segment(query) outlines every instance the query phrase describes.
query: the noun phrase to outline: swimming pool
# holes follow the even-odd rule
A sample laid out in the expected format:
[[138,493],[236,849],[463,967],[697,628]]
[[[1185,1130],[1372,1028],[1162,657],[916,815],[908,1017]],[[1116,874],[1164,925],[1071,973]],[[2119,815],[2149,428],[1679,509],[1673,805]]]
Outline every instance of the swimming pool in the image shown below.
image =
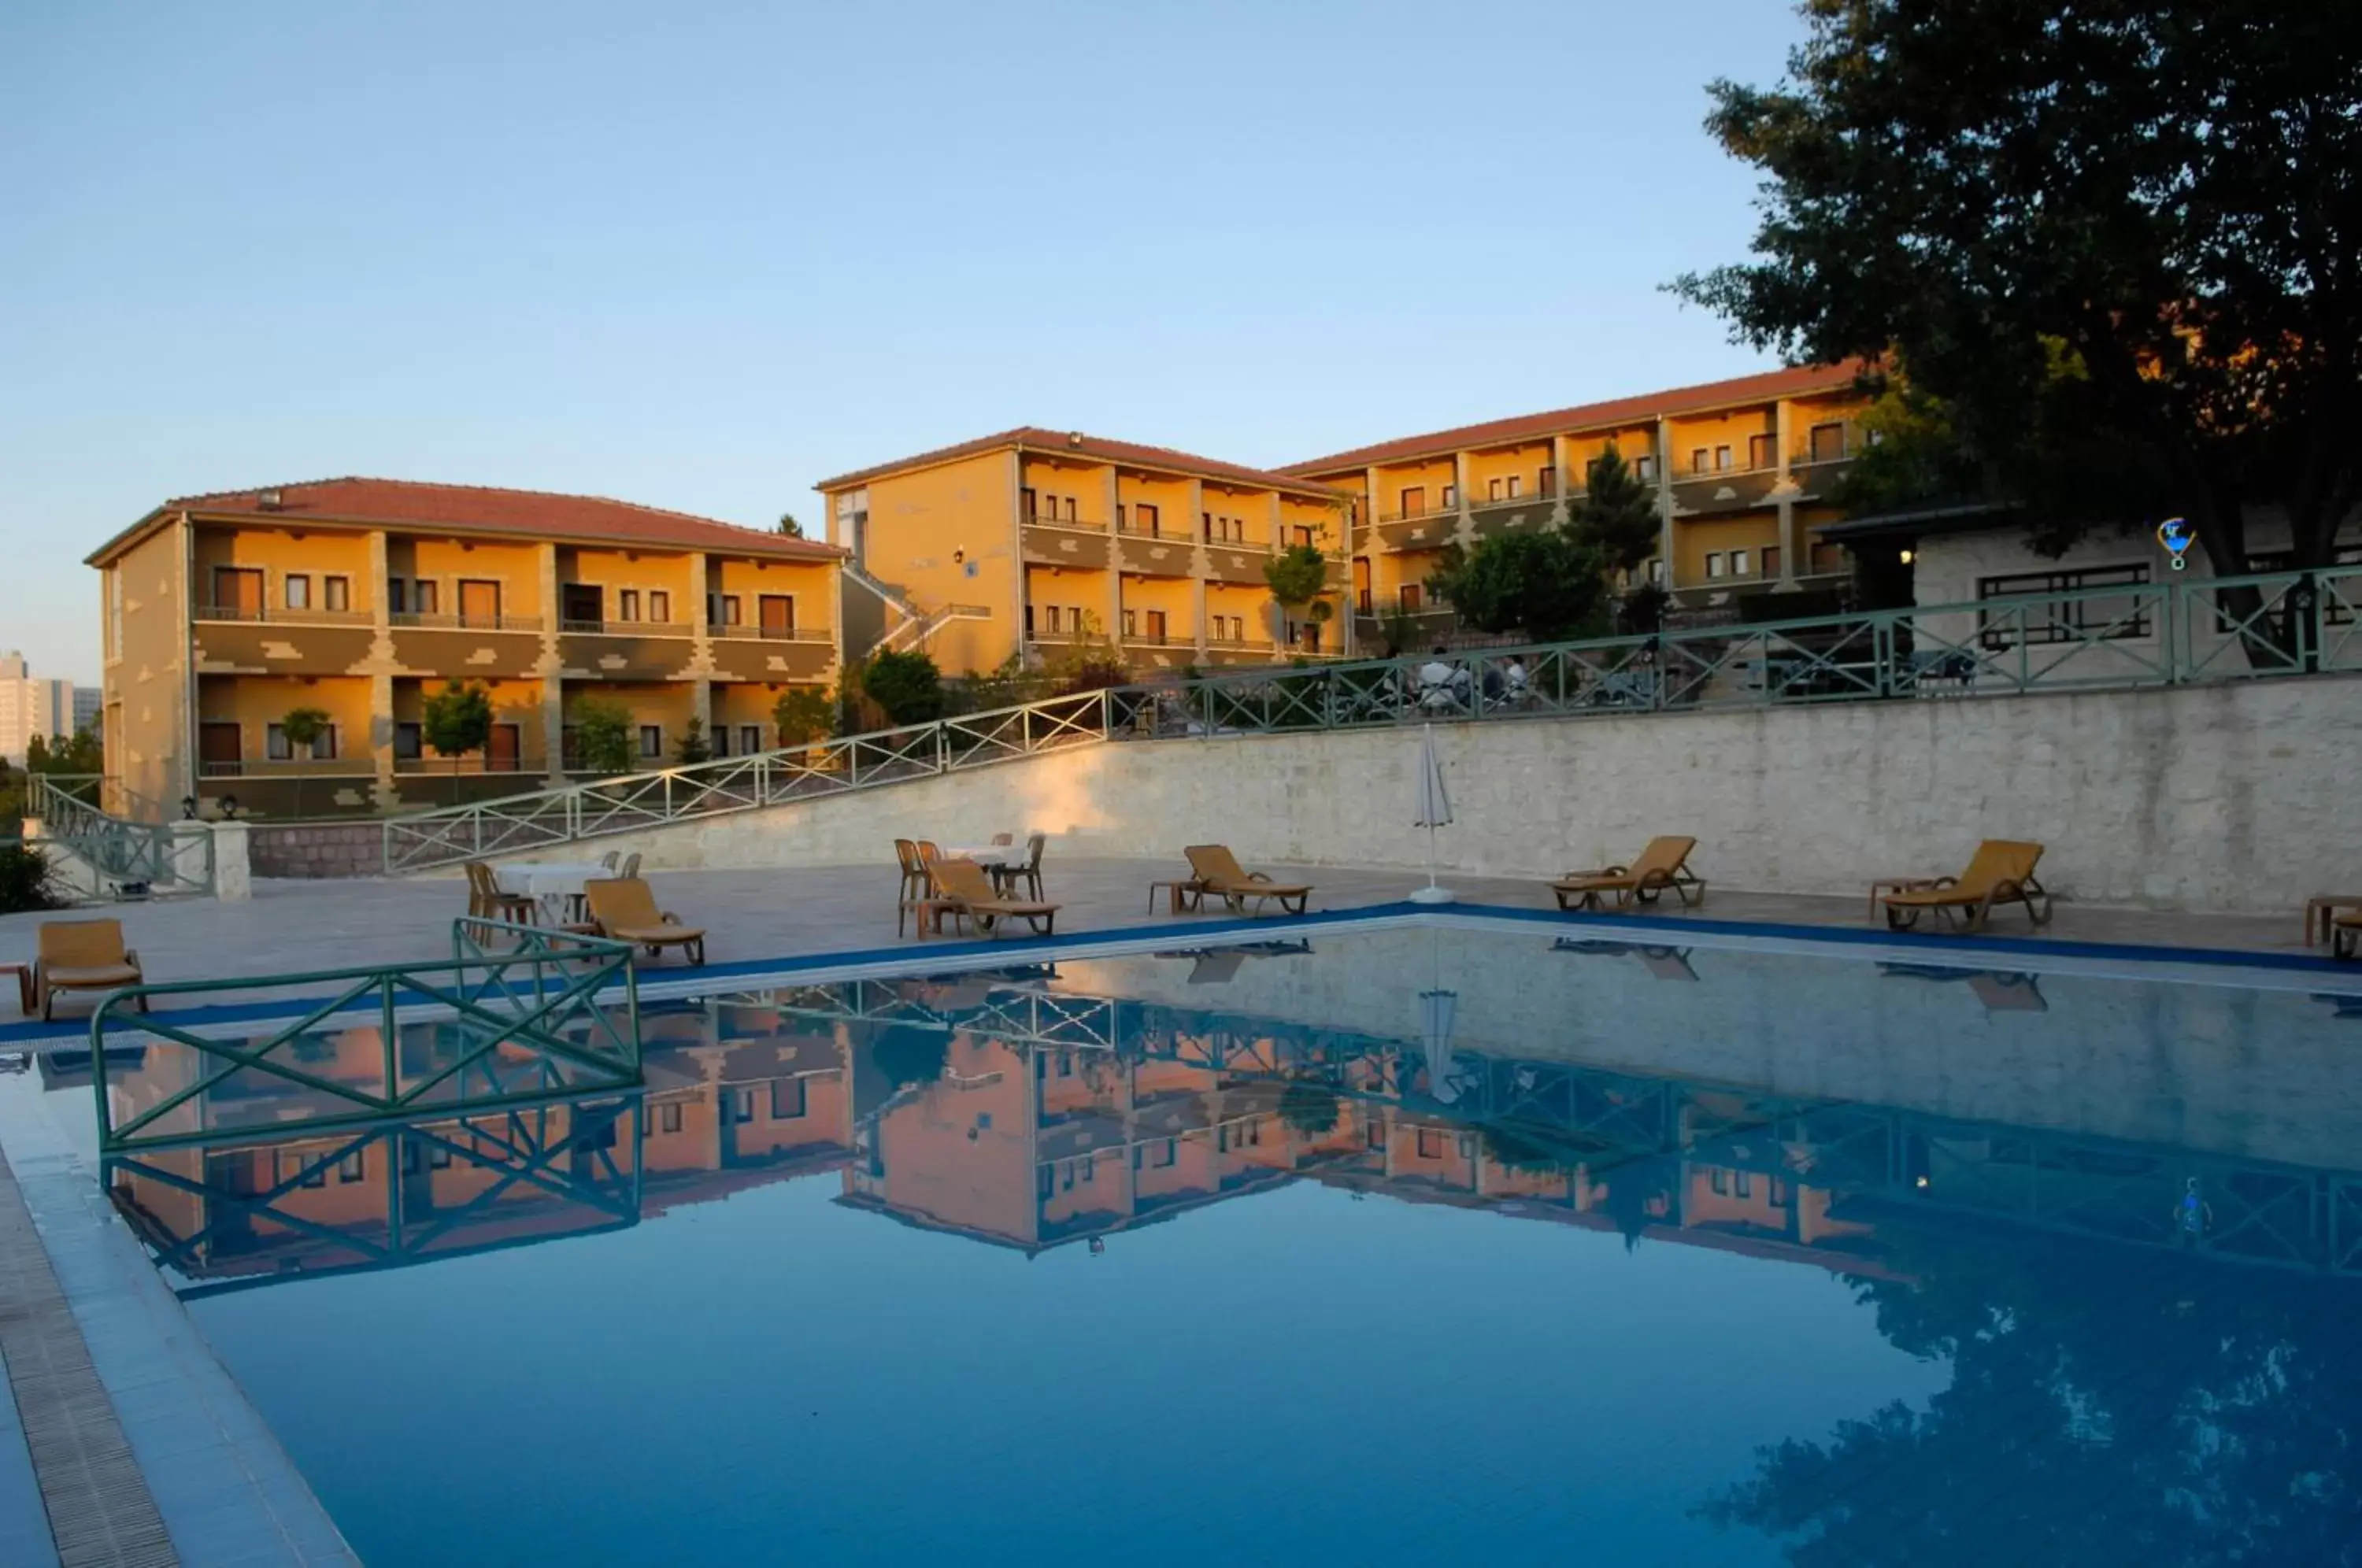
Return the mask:
[[[2362,1002],[2297,973],[2259,985],[1957,967],[1733,942],[1683,946],[1570,938],[1565,927],[1467,920],[1322,930],[1293,940],[1085,956],[911,978],[805,979],[646,1004],[646,1089],[454,1122],[141,1154],[105,1178],[203,1329],[369,1563],[1121,1561],[1128,1563],[1774,1562],[1813,1540],[1812,1562],[2351,1562],[2362,1401]],[[46,1058],[50,1094],[86,1095],[71,1057]]]

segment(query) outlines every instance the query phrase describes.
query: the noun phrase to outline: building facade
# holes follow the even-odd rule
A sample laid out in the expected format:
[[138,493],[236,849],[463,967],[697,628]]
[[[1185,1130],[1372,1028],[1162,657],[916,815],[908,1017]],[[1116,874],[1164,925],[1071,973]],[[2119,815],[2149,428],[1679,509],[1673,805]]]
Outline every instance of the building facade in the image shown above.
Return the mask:
[[1843,548],[1817,539],[1814,528],[1841,516],[1828,498],[1863,439],[1857,419],[1870,399],[1859,388],[1861,366],[1851,364],[1786,370],[1396,439],[1286,467],[1281,471],[1347,492],[1354,508],[1353,601],[1365,642],[1380,619],[1396,610],[1444,630],[1451,617],[1426,586],[1449,547],[1518,530],[1560,528],[1581,502],[1590,464],[1612,447],[1656,493],[1661,523],[1661,550],[1642,570],[1685,605],[1711,611],[1734,606],[1740,594],[1835,586],[1849,570]]
[[[696,720],[720,755],[776,745],[771,712],[784,690],[831,684],[838,672],[840,552],[827,545],[602,498],[365,479],[339,480],[176,499],[155,509],[88,558],[101,570],[105,670],[101,717],[113,809],[148,817],[177,815],[185,798],[262,814],[352,814],[531,790],[577,769],[572,716],[585,698],[609,699],[629,710],[640,767],[663,766]],[[424,737],[425,702],[450,680],[483,683],[493,706],[492,735],[481,750],[444,757]],[[328,714],[326,734],[305,747],[289,743],[281,721],[299,706]]]
[[[1349,513],[1344,497],[1322,482],[1231,465],[1168,449],[1024,426],[822,481],[833,541],[850,553],[848,619],[870,598],[881,647],[924,647],[947,675],[988,672],[1014,657],[1037,668],[1085,646],[1110,647],[1136,670],[1262,663],[1351,652],[1351,631],[1341,612],[1348,579]],[[1276,553],[1308,544],[1328,558],[1326,581],[1317,598],[1287,606],[1275,601],[1264,569]]]
[[14,766],[24,766],[31,739],[72,734],[77,730],[75,689],[70,681],[35,679],[20,651],[0,655],[0,756]]

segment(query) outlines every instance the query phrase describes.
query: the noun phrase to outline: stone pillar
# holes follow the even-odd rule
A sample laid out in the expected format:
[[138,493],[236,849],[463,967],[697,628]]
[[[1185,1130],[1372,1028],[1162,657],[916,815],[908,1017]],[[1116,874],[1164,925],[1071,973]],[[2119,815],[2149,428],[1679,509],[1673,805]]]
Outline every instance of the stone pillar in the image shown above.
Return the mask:
[[370,679],[369,749],[372,764],[374,798],[381,810],[399,804],[393,742],[393,671],[398,666],[391,626],[389,546],[387,532],[377,528],[367,535],[368,577],[363,588],[369,598],[372,634],[370,654]]
[[[1010,529],[1017,538],[1011,586],[1011,647],[1017,652],[1021,667],[1030,667],[1032,660],[1026,636],[1025,613],[1030,598],[1030,571],[1024,555],[1022,515],[1022,448],[1012,447],[1009,455],[1008,480],[1008,516],[1018,520]],[[1105,521],[1105,526],[1113,527],[1112,513]],[[923,648],[923,643],[913,643],[913,649]]]
[[709,557],[701,552],[693,552],[688,557],[692,638],[690,675],[690,712],[710,746],[712,729],[712,686],[713,624]]
[[[1105,634],[1120,651],[1122,646],[1121,609],[1122,605],[1122,578],[1121,562],[1125,547],[1121,537],[1111,536],[1109,552],[1110,567],[1106,592]],[[1120,502],[1120,478],[1117,470],[1111,464],[1106,470],[1104,484],[1105,505],[1111,528]]]
[[1790,463],[1790,448],[1792,404],[1783,398],[1775,403],[1774,433],[1776,476],[1773,492],[1778,498],[1778,530],[1782,550],[1782,568],[1778,586],[1783,591],[1795,589],[1800,573],[1799,558],[1809,554],[1797,531]]
[[[241,821],[226,821],[208,823],[185,824],[211,834],[213,841],[215,897],[223,901],[244,901],[251,898],[250,837],[248,824]],[[176,841],[181,829],[175,827]]]
[[[1284,511],[1280,495],[1275,491],[1269,494],[1267,511],[1268,553],[1276,556],[1284,547]],[[1271,635],[1275,652],[1284,651],[1286,645],[1286,608],[1275,600],[1267,600]]]
[[1192,602],[1190,635],[1198,660],[1202,663],[1207,653],[1207,633],[1208,600],[1206,585],[1210,569],[1209,540],[1205,523],[1205,500],[1202,480],[1193,478],[1188,480],[1189,531],[1194,543],[1191,557]]
[[552,788],[565,783],[563,755],[563,681],[560,624],[562,609],[556,544],[545,543],[539,547],[537,564],[542,617],[542,652],[535,669],[539,679],[546,780]]
[[1454,526],[1454,538],[1465,547],[1473,542],[1473,509],[1469,491],[1469,454],[1463,450],[1454,453],[1454,476],[1453,490],[1457,515]]
[[1571,520],[1571,443],[1569,437],[1562,434],[1551,436],[1552,460],[1555,495],[1549,525],[1555,529],[1563,529]]
[[1674,502],[1672,480],[1671,421],[1661,414],[1655,423],[1654,451],[1661,527],[1660,555],[1664,568],[1664,586],[1669,592],[1678,587],[1673,515]]

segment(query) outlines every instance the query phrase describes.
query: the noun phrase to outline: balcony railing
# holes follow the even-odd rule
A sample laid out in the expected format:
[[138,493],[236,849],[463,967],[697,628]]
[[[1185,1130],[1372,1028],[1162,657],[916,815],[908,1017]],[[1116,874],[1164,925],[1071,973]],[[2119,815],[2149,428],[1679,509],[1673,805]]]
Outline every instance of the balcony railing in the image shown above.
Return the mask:
[[1054,527],[1074,530],[1103,533],[1108,531],[1107,525],[1099,519],[1065,517],[1054,515],[1028,513],[1021,519],[1026,525]]
[[1436,518],[1453,517],[1460,513],[1457,501],[1449,505],[1441,505],[1413,512],[1380,512],[1374,520],[1380,524],[1416,522]]
[[367,756],[340,756],[329,758],[248,758],[202,761],[199,766],[199,777],[208,778],[347,778],[373,774],[375,762]]
[[1131,522],[1118,524],[1115,531],[1120,536],[1181,543],[1195,543],[1195,532],[1180,529],[1165,529],[1160,525],[1144,527]]
[[569,617],[560,621],[560,632],[570,634],[670,637],[690,637],[694,635],[694,628],[687,624],[644,622],[576,618]]
[[814,643],[832,643],[834,639],[834,630],[828,627],[780,627],[742,624],[712,625],[710,635],[718,638]]
[[370,625],[373,620],[370,612],[364,610],[297,609],[229,606],[204,604],[193,610],[193,619],[202,622],[332,625]]
[[511,633],[540,633],[544,627],[544,620],[538,616],[506,614],[446,614],[412,612],[392,613],[387,619],[392,626],[403,628],[489,631]]

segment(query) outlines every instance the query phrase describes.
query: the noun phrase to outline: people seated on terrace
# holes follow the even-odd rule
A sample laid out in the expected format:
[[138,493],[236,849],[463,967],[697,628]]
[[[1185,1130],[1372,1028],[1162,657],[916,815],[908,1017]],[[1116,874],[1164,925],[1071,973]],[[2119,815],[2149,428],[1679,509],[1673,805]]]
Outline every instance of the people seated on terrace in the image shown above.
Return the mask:
[[1520,657],[1512,654],[1498,670],[1503,689],[1500,701],[1508,705],[1518,705],[1526,701],[1531,695],[1529,675]]
[[1433,650],[1433,657],[1418,668],[1418,707],[1429,712],[1451,711],[1464,707],[1469,678],[1466,668],[1448,661],[1448,648],[1439,644]]

